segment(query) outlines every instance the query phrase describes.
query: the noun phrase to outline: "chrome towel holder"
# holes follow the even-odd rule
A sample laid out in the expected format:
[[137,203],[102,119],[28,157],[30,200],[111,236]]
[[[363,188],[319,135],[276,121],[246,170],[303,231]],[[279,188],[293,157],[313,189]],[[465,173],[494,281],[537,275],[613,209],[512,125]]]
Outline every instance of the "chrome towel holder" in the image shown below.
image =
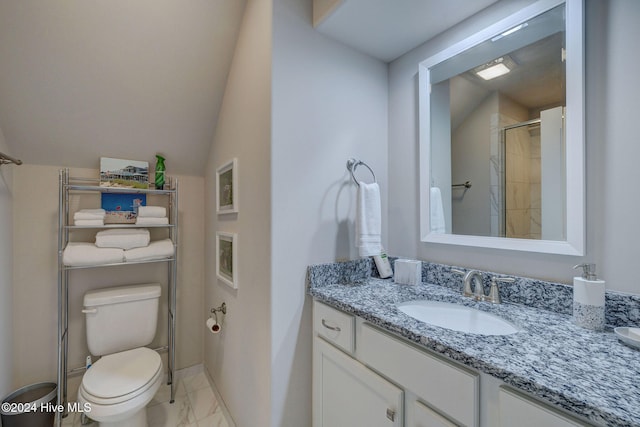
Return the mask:
[[463,188],[468,189],[472,187],[472,185],[471,181],[466,181],[465,183],[461,184],[454,184],[453,183],[452,188]]
[[20,160],[0,152],[0,165],[9,164],[21,165],[23,162]]
[[377,182],[375,175],[375,174],[370,166],[360,160],[357,160],[353,158],[351,158],[347,160],[347,164],[346,165],[347,169],[350,173],[353,180],[358,186],[360,185],[355,176],[355,172],[357,167],[360,165],[362,165],[368,169],[371,173],[373,177],[373,183]]

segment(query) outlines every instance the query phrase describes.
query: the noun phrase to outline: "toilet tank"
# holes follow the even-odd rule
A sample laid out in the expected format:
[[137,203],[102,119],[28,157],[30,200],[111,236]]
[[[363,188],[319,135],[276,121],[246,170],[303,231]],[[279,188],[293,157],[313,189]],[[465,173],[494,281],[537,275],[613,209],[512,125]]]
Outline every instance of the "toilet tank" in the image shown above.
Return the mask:
[[93,356],[100,356],[145,346],[151,343],[155,337],[158,315],[159,300],[161,293],[161,286],[156,283],[107,288],[89,292],[84,295],[84,312],[86,316],[86,326],[88,349]]

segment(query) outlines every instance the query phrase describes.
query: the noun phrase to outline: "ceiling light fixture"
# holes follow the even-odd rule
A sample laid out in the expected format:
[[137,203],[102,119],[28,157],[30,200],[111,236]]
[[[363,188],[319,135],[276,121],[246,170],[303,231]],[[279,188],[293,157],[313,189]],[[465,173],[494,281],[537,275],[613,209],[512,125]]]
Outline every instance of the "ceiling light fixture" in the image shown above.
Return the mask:
[[490,80],[508,73],[514,68],[516,67],[516,63],[507,55],[505,55],[475,68],[473,71],[477,76],[485,80]]
[[502,63],[499,63],[479,71],[476,71],[476,74],[485,80],[490,80],[503,75],[511,71],[507,66]]

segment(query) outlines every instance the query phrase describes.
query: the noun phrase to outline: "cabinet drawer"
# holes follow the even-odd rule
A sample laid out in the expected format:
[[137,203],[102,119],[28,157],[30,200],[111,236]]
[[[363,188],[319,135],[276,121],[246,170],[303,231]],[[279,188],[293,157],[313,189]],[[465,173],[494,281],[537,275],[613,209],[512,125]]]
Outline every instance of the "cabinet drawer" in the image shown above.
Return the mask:
[[320,336],[350,354],[354,353],[355,344],[354,331],[355,317],[335,309],[329,306],[316,301],[314,304],[313,314],[314,318],[314,329],[318,336]]
[[577,421],[561,413],[557,410],[551,407],[535,401],[511,389],[500,387],[500,411],[500,419],[502,427],[536,427],[540,426],[551,427],[566,427],[585,426],[586,424]]
[[358,357],[362,362],[388,377],[405,388],[413,392],[430,406],[453,420],[458,424],[465,426],[479,426],[479,379],[477,374],[444,361],[394,337],[375,328],[364,322],[358,332]]

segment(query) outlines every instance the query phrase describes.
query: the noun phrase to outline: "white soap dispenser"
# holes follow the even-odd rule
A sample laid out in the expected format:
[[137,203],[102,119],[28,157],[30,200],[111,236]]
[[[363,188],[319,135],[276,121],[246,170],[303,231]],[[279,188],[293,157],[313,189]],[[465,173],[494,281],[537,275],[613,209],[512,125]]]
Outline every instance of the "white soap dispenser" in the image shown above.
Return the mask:
[[582,327],[596,331],[600,331],[604,330],[605,322],[605,281],[597,279],[595,271],[595,264],[591,263],[585,263],[574,266],[575,269],[580,267],[584,269],[581,277],[574,277],[573,282],[574,287],[573,292],[573,315],[574,323]]

